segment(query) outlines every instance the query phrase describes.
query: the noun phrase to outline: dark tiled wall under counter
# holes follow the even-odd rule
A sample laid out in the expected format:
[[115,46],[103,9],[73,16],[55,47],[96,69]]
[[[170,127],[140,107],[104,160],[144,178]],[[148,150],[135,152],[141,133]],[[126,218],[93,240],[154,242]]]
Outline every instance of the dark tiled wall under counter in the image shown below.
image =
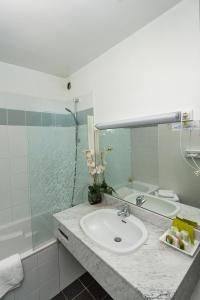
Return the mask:
[[[46,112],[40,112],[20,110],[8,109],[0,108],[0,125],[24,126],[42,126],[46,127],[50,126],[63,127],[69,127],[74,126],[74,122],[73,118],[70,114],[66,113],[62,114],[57,114]],[[77,117],[79,125],[82,125],[87,124],[87,116],[89,115],[93,115],[93,108],[90,108],[86,110],[83,110],[77,113]]]

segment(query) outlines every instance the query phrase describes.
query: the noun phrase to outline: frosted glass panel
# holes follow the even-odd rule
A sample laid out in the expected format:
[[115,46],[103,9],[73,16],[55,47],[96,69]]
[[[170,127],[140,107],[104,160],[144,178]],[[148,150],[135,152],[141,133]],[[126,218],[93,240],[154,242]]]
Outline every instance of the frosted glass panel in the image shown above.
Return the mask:
[[79,126],[79,136],[78,151],[77,170],[77,177],[76,181],[75,190],[74,204],[76,205],[81,203],[87,200],[88,185],[89,179],[88,171],[85,158],[85,154],[84,151],[89,148],[88,147],[88,126],[86,125],[83,125]]
[[[35,247],[52,238],[53,236],[53,220],[52,215],[55,213],[70,207],[72,198],[74,171],[75,147],[75,127],[63,123],[64,127],[56,127],[52,126],[48,127],[28,126],[28,145],[29,167],[30,194],[32,219],[33,241],[33,246]],[[77,177],[75,189],[74,205],[78,204],[87,199],[86,195],[87,191],[88,177],[87,168],[83,151],[88,148],[87,125],[78,125],[79,133],[77,169]]]

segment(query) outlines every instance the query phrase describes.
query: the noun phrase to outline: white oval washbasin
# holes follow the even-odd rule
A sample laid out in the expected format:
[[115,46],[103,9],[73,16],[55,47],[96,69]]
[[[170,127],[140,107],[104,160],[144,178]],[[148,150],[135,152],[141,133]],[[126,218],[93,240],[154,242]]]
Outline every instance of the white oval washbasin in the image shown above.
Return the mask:
[[87,236],[93,240],[101,246],[113,252],[122,254],[130,252],[134,250],[143,244],[147,238],[148,234],[144,224],[137,218],[132,215],[126,218],[118,216],[116,209],[101,209],[88,214],[81,218],[80,225],[83,230]]
[[[145,201],[142,207],[152,211],[168,217],[175,217],[180,210],[180,205],[179,203],[164,199],[156,196],[146,194],[142,194],[144,195],[144,199]],[[136,199],[139,194],[135,195],[136,194],[131,194],[127,196],[123,199],[134,204],[136,204]]]

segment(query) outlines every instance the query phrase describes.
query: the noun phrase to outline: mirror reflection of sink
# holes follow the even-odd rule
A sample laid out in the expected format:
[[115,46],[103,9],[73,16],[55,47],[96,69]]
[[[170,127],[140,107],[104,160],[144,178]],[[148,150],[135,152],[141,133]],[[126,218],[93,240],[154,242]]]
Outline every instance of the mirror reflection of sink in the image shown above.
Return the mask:
[[[142,206],[142,207],[152,211],[168,217],[175,217],[180,210],[180,205],[179,203],[168,200],[158,197],[152,195],[144,194],[143,193],[145,202]],[[136,204],[136,199],[139,194],[131,194],[127,196],[123,199],[134,204]]]
[[93,240],[101,246],[115,253],[124,254],[132,251],[139,247],[144,243],[147,238],[148,234],[145,226],[142,221],[132,215],[126,218],[118,217],[116,209],[101,209],[88,214],[81,218],[80,225],[83,230],[88,237]]

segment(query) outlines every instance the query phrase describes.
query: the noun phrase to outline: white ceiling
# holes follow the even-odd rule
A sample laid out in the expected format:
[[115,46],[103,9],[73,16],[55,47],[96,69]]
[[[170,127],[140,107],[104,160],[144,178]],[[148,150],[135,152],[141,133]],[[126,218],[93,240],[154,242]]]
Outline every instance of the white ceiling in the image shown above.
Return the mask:
[[0,0],[0,61],[27,67],[55,75],[65,77],[77,70],[95,58],[151,21],[176,4],[181,0]]

